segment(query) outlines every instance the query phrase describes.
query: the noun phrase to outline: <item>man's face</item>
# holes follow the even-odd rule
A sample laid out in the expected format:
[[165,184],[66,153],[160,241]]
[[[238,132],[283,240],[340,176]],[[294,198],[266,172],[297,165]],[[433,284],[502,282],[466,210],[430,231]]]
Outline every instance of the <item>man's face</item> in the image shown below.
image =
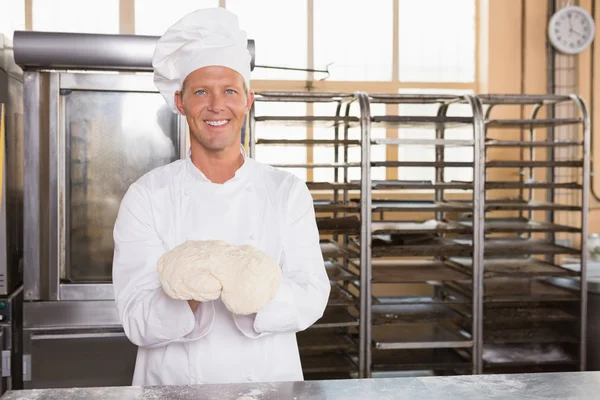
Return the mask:
[[209,151],[218,152],[234,147],[239,150],[241,130],[246,112],[249,110],[254,98],[253,92],[246,94],[243,77],[237,72],[229,68],[220,66],[210,66],[201,68],[189,74],[184,83],[183,95],[177,91],[175,95],[175,102],[180,112],[185,115],[190,129],[191,140],[196,142]]

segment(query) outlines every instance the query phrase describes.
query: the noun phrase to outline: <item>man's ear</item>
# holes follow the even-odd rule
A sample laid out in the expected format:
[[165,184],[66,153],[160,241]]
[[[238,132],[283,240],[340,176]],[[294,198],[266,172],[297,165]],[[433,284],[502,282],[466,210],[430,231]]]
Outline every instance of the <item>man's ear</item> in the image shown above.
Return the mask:
[[247,111],[249,111],[250,110],[252,105],[254,101],[255,95],[253,91],[251,90],[250,89],[248,93],[247,106]]
[[175,104],[181,115],[185,115],[185,112],[183,106],[183,96],[181,91],[176,91],[174,95]]

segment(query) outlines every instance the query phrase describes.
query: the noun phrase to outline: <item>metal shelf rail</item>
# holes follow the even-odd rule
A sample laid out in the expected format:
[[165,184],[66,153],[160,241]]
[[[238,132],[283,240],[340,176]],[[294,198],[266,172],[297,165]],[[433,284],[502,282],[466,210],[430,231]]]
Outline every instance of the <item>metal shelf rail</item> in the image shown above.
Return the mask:
[[[578,278],[583,282],[581,291],[570,291],[553,284],[554,280],[575,275],[572,271],[562,267],[564,257],[579,256],[584,266],[587,260],[587,236],[590,158],[590,130],[589,117],[584,102],[578,96],[542,95],[481,95],[480,99],[485,111],[486,168],[486,202],[502,203],[500,207],[486,208],[484,277],[483,316],[478,322],[483,333],[483,347],[482,360],[483,372],[505,372],[579,370],[585,370],[587,301],[585,267]],[[577,118],[550,118],[541,115],[554,115],[551,108],[570,104],[579,113]],[[575,137],[557,139],[554,129],[559,126],[571,126]],[[514,148],[515,152],[505,152],[501,160],[494,159],[493,149],[498,146]],[[515,106],[523,109],[520,118],[508,117]]]
[[[256,94],[257,102],[336,103],[335,112],[325,116],[267,117],[251,111],[250,154],[254,157],[257,146],[334,146],[335,158],[331,163],[299,165],[308,169],[335,168],[332,182],[306,182],[313,192],[326,267],[335,289],[323,320],[298,335],[306,374],[310,376],[365,377],[397,375],[418,371],[429,374],[478,373],[509,371],[585,369],[586,271],[574,272],[561,267],[561,255],[579,255],[584,266],[587,259],[587,218],[589,187],[589,117],[583,101],[577,96],[533,95],[467,95],[264,92]],[[284,137],[260,139],[257,124],[266,123],[332,127],[334,136],[325,138],[288,139]],[[432,152],[412,152],[410,159],[372,160],[376,146],[388,148],[430,148]],[[579,107],[581,118],[542,118],[543,108],[570,101]],[[553,126],[579,125],[579,137],[557,140],[553,137]],[[553,284],[553,279],[566,278],[582,279],[581,290],[569,290]],[[512,112],[491,112],[512,106],[532,109],[530,118],[515,118]],[[556,180],[556,171],[570,168],[579,179],[571,181]],[[576,148],[577,157],[557,158],[558,148]],[[411,180],[415,167],[434,170],[429,176]],[[573,193],[572,202],[556,201],[556,190]],[[469,179],[453,179],[452,170],[470,171]],[[349,148],[360,147],[360,159],[349,160]],[[374,137],[371,129],[386,128],[386,138]],[[385,179],[372,179],[374,170],[385,168]],[[360,168],[359,179],[349,179],[349,169]],[[495,160],[496,150],[516,148]],[[448,149],[466,148],[458,157]],[[360,130],[359,137],[348,135],[351,128]],[[386,111],[378,116],[379,104]],[[279,164],[283,169],[295,165]]]
[[[476,267],[483,261],[483,117],[481,105],[477,98],[469,95],[432,95],[374,94],[369,96],[370,105],[385,104],[385,115],[370,115],[372,125],[384,127],[393,133],[384,139],[364,140],[363,147],[382,145],[432,150],[415,152],[409,160],[404,159],[368,162],[369,168],[385,168],[386,181],[373,181],[368,186],[372,200],[373,221],[366,233],[372,249],[370,268],[372,275],[371,284],[364,289],[372,292],[373,304],[363,316],[370,324],[363,340],[368,342],[366,376],[381,376],[400,375],[417,365],[425,373],[444,374],[477,372],[480,368],[477,347],[480,343],[477,320],[481,307],[481,277],[477,268],[472,268],[467,274],[447,261],[452,256],[467,257]],[[445,282],[470,282],[469,296],[444,295],[440,290]],[[472,172],[469,180],[455,181],[448,172],[452,167]],[[463,159],[448,159],[448,150],[460,148],[470,156]],[[402,170],[415,167],[427,168],[432,173],[415,179],[416,170]],[[472,315],[463,314],[462,309],[468,309]],[[468,223],[462,219],[466,214],[470,217]],[[357,249],[363,245],[355,241]]]
[[[350,162],[348,149],[352,147],[360,149],[361,137],[368,137],[365,133],[368,129],[368,102],[365,95],[345,93],[262,92],[255,95],[255,102],[250,112],[249,137],[249,155],[254,158],[264,148],[280,148],[300,147],[303,151],[324,148],[334,152],[332,163],[293,162],[286,159],[286,163],[271,163],[272,166],[293,171],[304,170],[333,169],[332,180],[328,182],[316,182],[311,179],[306,184],[315,193],[314,202],[318,226],[321,237],[321,247],[332,288],[331,295],[324,316],[307,330],[297,334],[305,378],[350,378],[359,374],[366,364],[364,344],[359,342],[368,322],[362,317],[365,313],[362,288],[367,287],[368,274],[365,270],[369,254],[349,247],[352,239],[366,237],[361,233],[366,225],[361,223],[365,215],[370,216],[363,201],[361,183],[349,182],[349,170],[354,167],[363,170],[360,162]],[[325,138],[316,138],[311,134],[300,137],[289,138],[286,130],[289,126],[306,128],[308,132],[320,128]],[[290,115],[289,110],[313,108],[315,104],[326,109],[318,115]],[[261,137],[262,127],[269,125],[279,130],[277,137]],[[364,133],[356,139],[351,139],[349,135],[352,128]],[[362,200],[350,201],[350,194],[357,194]],[[285,104],[285,107],[268,107],[274,103]]]

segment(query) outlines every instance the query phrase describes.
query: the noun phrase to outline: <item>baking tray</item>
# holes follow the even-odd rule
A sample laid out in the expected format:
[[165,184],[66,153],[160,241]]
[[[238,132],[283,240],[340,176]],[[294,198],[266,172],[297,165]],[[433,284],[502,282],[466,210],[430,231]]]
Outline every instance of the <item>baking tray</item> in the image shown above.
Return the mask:
[[359,182],[348,183],[340,182],[306,182],[308,189],[313,190],[360,190],[361,186]]
[[352,211],[356,211],[356,212],[360,210],[360,206],[359,202],[334,202],[330,200],[318,200],[314,199],[313,203],[316,213],[321,212]]
[[495,199],[486,201],[485,206],[486,211],[506,211],[510,210],[511,211],[545,210],[566,211],[576,211],[582,209],[577,206],[554,203],[550,203],[539,201],[527,201],[520,199],[515,199],[507,198],[505,199]]
[[502,119],[504,120],[497,119],[493,119],[485,121],[486,128],[500,128],[513,129],[511,128],[529,129],[553,127],[583,123],[581,118],[557,118],[555,119]]
[[436,189],[469,190],[473,188],[473,183],[460,181],[444,182],[435,183],[431,181],[403,181],[399,180],[395,181],[388,180],[386,181],[372,181],[372,190],[413,189]]
[[354,216],[346,216],[348,217],[328,218],[316,218],[317,228],[321,234],[339,233],[343,233],[354,234],[359,233],[361,228],[359,219]]
[[[490,233],[508,233],[531,232],[581,232],[581,229],[573,227],[545,222],[534,221],[523,218],[487,218],[485,221],[485,232]],[[460,224],[472,229],[473,221],[461,221]]]
[[505,140],[488,139],[486,142],[486,147],[571,147],[582,146],[584,142],[578,141],[563,140],[551,141],[526,141]]
[[356,275],[349,271],[341,265],[337,263],[332,261],[326,260],[325,265],[326,271],[330,281],[352,281],[360,278]]
[[[486,258],[484,261],[484,278],[489,278],[505,276],[518,277],[553,276],[571,276],[576,274],[569,270],[545,261],[533,258]],[[449,261],[456,264],[470,274],[472,273],[473,262],[471,258],[451,258]]]
[[489,181],[485,183],[485,189],[537,189],[535,188],[544,189],[580,189],[583,187],[581,185],[575,182],[545,182],[535,181],[531,182],[527,181],[519,182],[521,181]]
[[423,282],[435,280],[443,281],[462,280],[469,279],[469,276],[455,268],[452,268],[442,261],[430,260],[398,260],[374,259],[372,262],[372,283],[402,283]]
[[440,348],[467,348],[472,347],[473,343],[469,337],[456,331],[453,331],[438,324],[432,323],[423,323],[398,326],[390,325],[372,326],[372,338],[373,346],[377,349],[386,350]]
[[472,211],[472,205],[467,203],[451,202],[436,202],[429,200],[408,200],[404,201],[400,200],[378,200],[372,199],[372,209],[375,211],[396,211],[419,212],[423,211],[428,212],[455,211],[459,212],[464,211]]
[[324,258],[328,259],[333,258],[352,257],[356,257],[359,255],[351,250],[343,247],[339,243],[328,240],[321,240],[320,243],[321,250]]
[[340,332],[321,330],[316,331],[308,329],[297,333],[297,339],[300,352],[321,352],[352,349],[357,347],[357,345],[348,334]]
[[443,305],[457,304],[464,305],[468,303],[471,304],[471,301],[462,297],[447,297],[441,298],[433,297],[399,296],[379,296],[373,298],[372,303],[374,305],[402,305],[423,304],[427,305],[432,304],[445,304]]
[[327,306],[346,306],[358,304],[359,300],[354,296],[343,288],[336,284],[332,284],[331,287],[330,293],[328,301]]
[[301,359],[302,369],[304,373],[344,372],[349,372],[356,369],[356,365],[349,356],[342,352],[326,352],[328,353],[317,354],[309,354],[301,355]]
[[318,127],[327,128],[341,126],[358,127],[360,124],[360,120],[358,117],[348,116],[349,117],[343,116],[256,116],[254,119],[256,123],[265,124],[269,124],[277,126],[306,126],[310,125]]
[[372,352],[372,371],[398,371],[427,370],[444,371],[451,370],[470,369],[472,365],[471,361],[459,354],[456,350],[450,349],[396,350],[378,350],[374,349]]
[[505,329],[499,328],[491,329],[483,329],[483,335],[484,343],[497,344],[509,344],[532,343],[578,343],[578,338],[571,335],[549,327],[544,327],[528,328],[524,327],[519,329]]
[[412,234],[420,234],[424,233],[428,234],[443,233],[468,233],[472,228],[464,224],[452,221],[442,221],[430,220],[423,222],[393,221],[373,221],[371,224],[371,230],[374,235],[401,234],[401,235]]
[[483,347],[483,361],[485,365],[489,367],[496,366],[511,366],[515,367],[519,366],[557,364],[577,364],[576,358],[569,354],[562,346],[555,344],[514,344],[510,345],[494,344],[485,344]]
[[[510,306],[505,306],[501,307],[485,307],[483,314],[483,321],[485,325],[490,325],[490,329],[494,329],[497,324],[506,324],[526,322],[527,323],[552,322],[557,322],[576,321],[578,318],[559,308],[546,306],[536,307]],[[472,318],[471,307],[458,305],[454,308],[458,310],[466,317]]]
[[539,168],[560,167],[564,168],[575,167],[582,167],[584,163],[580,160],[566,160],[544,161],[534,160],[536,161],[526,160],[519,161],[515,160],[509,161],[490,161],[486,162],[486,168]]
[[340,307],[328,307],[325,311],[323,317],[318,320],[310,327],[311,329],[326,328],[351,327],[359,326],[359,320],[351,314],[344,308]]
[[[541,240],[536,239],[498,238],[496,239],[489,239],[485,241],[484,246],[485,255],[494,256],[505,256],[512,257],[520,255],[539,254],[581,254],[580,250],[568,247],[558,245]],[[455,239],[454,242],[467,246],[471,245],[473,239]]]
[[[390,257],[397,256],[406,257],[413,256],[417,257],[438,256],[468,256],[472,251],[472,245],[459,243],[454,240],[436,237],[425,238],[421,237],[413,237],[414,240],[420,242],[417,244],[396,244],[391,238],[382,236],[373,236],[372,247],[372,257]],[[360,243],[356,238],[351,241],[355,246],[360,247]]]
[[370,163],[372,167],[411,167],[434,168],[446,168],[453,167],[457,168],[464,167],[473,167],[474,163],[473,162],[457,161],[394,161],[374,161]]
[[[568,290],[561,288],[555,286],[538,279],[516,278],[496,278],[484,281],[484,291],[483,298],[484,302],[518,302],[579,301],[578,296],[574,293]],[[443,285],[450,288],[454,288],[465,296],[470,298],[472,295],[472,283],[468,281],[466,282],[447,282]]]
[[358,168],[362,165],[358,162],[350,162],[346,163],[342,162],[338,162],[336,163],[283,163],[269,163],[269,165],[275,168],[298,168],[307,169],[330,168]]
[[409,116],[387,115],[381,116],[371,116],[372,126],[378,126],[400,128],[430,128],[437,129],[446,128],[444,129],[462,127],[472,125],[474,121],[472,117],[459,117],[437,116]]
[[374,94],[369,94],[370,103],[397,104],[447,104],[458,103],[467,104],[467,103],[464,97],[460,95],[444,94],[416,94],[394,93],[376,93]]
[[360,145],[360,140],[356,140],[314,139],[298,139],[294,140],[288,139],[258,139],[254,142],[258,145],[270,145],[293,146],[353,146]]
[[428,303],[424,302],[420,304],[393,304],[395,305],[384,304],[372,305],[372,320],[374,325],[397,325],[401,324],[438,321],[462,322],[466,319],[464,315],[456,311],[450,306],[444,304]]
[[546,94],[542,94],[538,95],[534,94],[529,94],[525,95],[519,94],[482,94],[477,96],[483,105],[493,105],[500,104],[513,105],[517,104],[522,105],[532,105],[536,104],[543,105],[554,104],[562,102],[573,102],[573,99],[569,95]]

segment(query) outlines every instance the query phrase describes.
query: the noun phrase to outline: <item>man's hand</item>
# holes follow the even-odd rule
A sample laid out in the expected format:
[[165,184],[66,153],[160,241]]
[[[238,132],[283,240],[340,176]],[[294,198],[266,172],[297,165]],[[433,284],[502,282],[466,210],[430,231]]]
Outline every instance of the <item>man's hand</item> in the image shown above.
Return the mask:
[[192,311],[195,312],[199,303],[198,301],[192,300],[187,300],[188,303]]

